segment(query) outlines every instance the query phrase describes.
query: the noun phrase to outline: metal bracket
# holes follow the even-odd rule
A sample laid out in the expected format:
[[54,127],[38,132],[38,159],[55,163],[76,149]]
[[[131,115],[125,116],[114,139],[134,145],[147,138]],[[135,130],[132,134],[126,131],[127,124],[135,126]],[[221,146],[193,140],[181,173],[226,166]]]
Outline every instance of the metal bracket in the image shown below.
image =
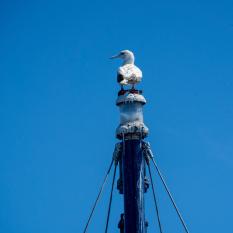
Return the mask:
[[120,143],[117,143],[115,144],[115,148],[113,154],[113,161],[114,159],[116,166],[121,158],[122,154],[122,143],[118,142]]
[[124,214],[122,213],[120,217],[120,220],[118,224],[118,228],[120,229],[120,233],[124,233]]
[[146,233],[147,233],[147,230],[149,225],[148,221],[145,221]]
[[123,183],[122,178],[121,165],[122,167],[120,160],[121,162],[123,147],[121,142],[115,144],[115,148],[113,154],[113,159],[116,165],[119,163],[119,167],[120,171],[119,172],[120,176],[117,182],[117,189],[118,189],[120,194],[123,194]]
[[147,165],[148,163],[149,165],[150,159],[153,159],[154,158],[153,153],[151,149],[150,143],[148,142],[142,141],[142,152],[146,161]]
[[146,193],[148,189],[150,184],[150,181],[145,175],[144,180],[144,192]]

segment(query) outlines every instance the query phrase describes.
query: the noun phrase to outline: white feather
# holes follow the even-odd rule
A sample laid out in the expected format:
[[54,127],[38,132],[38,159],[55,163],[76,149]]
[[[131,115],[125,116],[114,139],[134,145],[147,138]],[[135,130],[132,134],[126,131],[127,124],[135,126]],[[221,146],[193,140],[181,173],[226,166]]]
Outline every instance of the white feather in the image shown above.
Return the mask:
[[118,74],[123,76],[124,80],[128,81],[127,82],[127,84],[135,84],[140,82],[142,78],[142,73],[140,69],[136,66],[133,64],[126,64],[118,68]]

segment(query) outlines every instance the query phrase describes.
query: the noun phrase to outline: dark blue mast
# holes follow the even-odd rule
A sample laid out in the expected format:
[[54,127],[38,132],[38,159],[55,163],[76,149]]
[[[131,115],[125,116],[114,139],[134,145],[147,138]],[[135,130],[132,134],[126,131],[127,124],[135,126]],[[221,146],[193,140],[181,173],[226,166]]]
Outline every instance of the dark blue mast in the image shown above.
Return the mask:
[[116,131],[116,135],[118,139],[122,140],[122,153],[120,161],[120,178],[118,181],[118,188],[124,196],[124,214],[121,215],[121,219],[118,226],[123,233],[145,233],[147,224],[145,220],[144,201],[144,193],[148,185],[148,183],[145,177],[145,160],[142,151],[142,139],[146,137],[148,133],[148,129],[143,122],[143,115],[142,108],[146,101],[144,97],[137,90],[131,90],[129,91],[120,92],[116,103],[120,109],[120,124]]
[[124,228],[126,233],[128,232],[145,233],[145,225],[144,202],[144,172],[145,166],[143,157],[141,149],[140,140],[136,140],[125,140],[125,152],[122,161],[123,173],[124,207],[124,212],[125,224]]
[[[118,227],[120,229],[120,233],[147,233],[148,222],[145,219],[144,194],[149,186],[149,181],[146,176],[146,167],[147,165],[150,178],[158,224],[160,233],[163,232],[159,214],[158,202],[155,192],[150,165],[151,160],[173,205],[186,233],[189,233],[185,223],[179,211],[154,158],[149,143],[143,140],[148,134],[148,129],[145,125],[143,119],[143,106],[147,103],[141,91],[135,89],[135,85],[141,81],[142,73],[140,69],[134,65],[134,56],[132,52],[128,50],[123,50],[117,55],[111,58],[119,58],[123,59],[123,65],[118,70],[118,82],[121,86],[116,103],[120,110],[120,123],[116,130],[116,138],[122,141],[116,144],[112,160],[97,197],[90,214],[86,225],[84,231],[86,233],[89,224],[97,204],[103,191],[106,181],[114,163],[114,171],[110,195],[106,222],[105,233],[108,232],[109,221],[111,209],[112,199],[117,167],[119,164],[119,178],[117,182],[117,187],[119,191],[124,197],[124,211],[121,215]],[[127,85],[129,84],[133,85],[130,90],[124,90],[122,85]]]

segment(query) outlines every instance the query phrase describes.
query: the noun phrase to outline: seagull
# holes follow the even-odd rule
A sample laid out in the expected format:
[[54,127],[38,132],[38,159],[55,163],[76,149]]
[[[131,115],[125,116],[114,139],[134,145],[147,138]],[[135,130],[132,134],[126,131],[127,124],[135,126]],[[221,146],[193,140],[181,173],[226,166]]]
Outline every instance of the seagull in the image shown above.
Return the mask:
[[132,85],[132,89],[134,89],[135,84],[139,83],[141,81],[142,77],[142,72],[134,63],[135,60],[133,52],[132,52],[128,50],[124,50],[119,53],[119,54],[112,57],[111,58],[111,59],[120,58],[124,61],[123,62],[122,66],[119,67],[117,73],[117,82],[121,85],[121,89],[123,90],[123,86],[126,85],[130,84]]

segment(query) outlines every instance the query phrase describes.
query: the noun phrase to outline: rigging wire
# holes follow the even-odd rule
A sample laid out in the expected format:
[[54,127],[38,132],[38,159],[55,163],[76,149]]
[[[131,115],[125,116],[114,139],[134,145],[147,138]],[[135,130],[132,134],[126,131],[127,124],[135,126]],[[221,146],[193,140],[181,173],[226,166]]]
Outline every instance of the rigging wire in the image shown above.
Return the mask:
[[180,220],[184,228],[186,233],[190,233],[189,232],[183,218],[182,217],[182,216],[175,202],[173,197],[172,196],[171,192],[170,192],[168,187],[165,181],[165,180],[162,175],[155,161],[154,157],[151,157],[153,163],[155,167],[162,182],[169,197],[173,205]]
[[162,228],[160,218],[159,212],[158,203],[155,193],[155,190],[153,182],[152,177],[150,166],[150,165],[148,162],[147,164],[150,177],[151,183],[153,194],[154,201],[156,209],[157,219],[159,227],[160,233],[164,232],[162,230]]
[[104,189],[104,187],[106,183],[108,177],[112,167],[114,160],[112,160],[107,172],[103,181],[100,189],[96,199],[93,206],[87,222],[84,230],[83,233],[86,233],[88,227],[91,219],[93,215],[94,211],[99,200]]
[[116,173],[117,164],[116,163],[114,169],[114,173],[113,177],[111,190],[109,202],[108,211],[107,218],[106,222],[105,233],[107,233],[108,229],[109,220],[110,216],[111,208],[112,201],[113,191],[115,181]]

